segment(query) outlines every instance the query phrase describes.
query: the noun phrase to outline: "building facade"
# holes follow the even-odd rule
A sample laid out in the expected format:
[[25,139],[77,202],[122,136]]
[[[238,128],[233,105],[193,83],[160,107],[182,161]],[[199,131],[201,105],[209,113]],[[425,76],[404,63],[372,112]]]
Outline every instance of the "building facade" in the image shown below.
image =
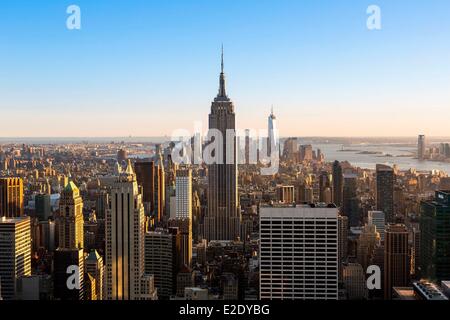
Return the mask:
[[301,205],[303,206],[263,207],[260,211],[260,299],[280,299],[284,300],[301,299],[334,300],[338,299],[338,209],[332,205],[317,208],[313,205]]

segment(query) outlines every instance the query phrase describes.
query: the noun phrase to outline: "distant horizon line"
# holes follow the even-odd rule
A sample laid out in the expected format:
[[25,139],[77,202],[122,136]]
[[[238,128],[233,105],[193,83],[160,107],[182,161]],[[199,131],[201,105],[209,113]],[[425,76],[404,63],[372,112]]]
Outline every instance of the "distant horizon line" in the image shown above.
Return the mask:
[[[168,138],[172,137],[168,135],[155,135],[153,136],[0,136],[0,140],[14,139],[18,139],[22,140],[27,139],[127,139]],[[390,136],[372,136],[366,135],[344,136],[323,136],[313,135],[309,136],[295,135],[290,135],[280,136],[280,139],[294,138],[321,139],[347,139],[351,138],[364,139],[386,139],[390,138],[403,139],[407,139],[418,138],[419,134],[414,136],[413,135],[407,136],[398,136],[394,135]],[[426,138],[443,139],[450,138],[450,136],[431,136],[425,135]]]

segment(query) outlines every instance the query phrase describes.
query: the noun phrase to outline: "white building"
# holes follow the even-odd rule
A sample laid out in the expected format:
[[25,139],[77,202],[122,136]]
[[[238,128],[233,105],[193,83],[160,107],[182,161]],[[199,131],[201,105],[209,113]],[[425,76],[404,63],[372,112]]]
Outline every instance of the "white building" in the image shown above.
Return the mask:
[[260,299],[315,299],[319,300],[338,299],[338,209],[333,206],[296,205],[292,206],[262,207],[260,213]]
[[191,169],[181,169],[176,172],[176,219],[182,219],[186,218],[191,219],[192,217],[192,176]]
[[4,300],[11,300],[16,299],[17,287],[17,279],[22,276],[27,276],[31,275],[31,225],[29,217],[20,217],[14,218],[0,217],[0,279],[1,295]]
[[111,204],[106,216],[106,295],[108,300],[133,300],[156,299],[156,291],[154,290],[153,277],[144,274],[144,243],[145,225],[144,208],[140,191],[136,180],[136,176],[132,168],[130,161],[129,161],[125,172],[121,172],[112,186],[110,197]]
[[385,226],[385,215],[383,211],[369,211],[368,214],[368,224],[369,226],[374,225],[376,226],[376,231],[380,234],[380,238],[381,242],[384,242]]

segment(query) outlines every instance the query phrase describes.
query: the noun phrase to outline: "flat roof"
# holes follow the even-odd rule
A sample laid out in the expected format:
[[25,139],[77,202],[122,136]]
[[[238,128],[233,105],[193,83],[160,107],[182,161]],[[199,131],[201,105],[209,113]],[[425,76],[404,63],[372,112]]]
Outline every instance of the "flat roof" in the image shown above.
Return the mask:
[[266,217],[287,218],[333,218],[338,219],[338,209],[335,207],[316,207],[309,205],[298,205],[296,206],[280,206],[262,207],[260,210],[260,217],[262,218]]

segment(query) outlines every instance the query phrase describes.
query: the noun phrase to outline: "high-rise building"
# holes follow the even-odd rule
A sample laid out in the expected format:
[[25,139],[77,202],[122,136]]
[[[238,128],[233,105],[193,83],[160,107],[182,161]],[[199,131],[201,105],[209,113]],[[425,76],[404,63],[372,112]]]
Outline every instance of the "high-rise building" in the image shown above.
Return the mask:
[[39,194],[35,196],[35,214],[39,221],[44,221],[48,220],[51,215],[51,199],[49,194]]
[[298,142],[296,137],[289,137],[284,141],[283,150],[283,158],[288,161],[294,161],[298,160],[299,156],[299,149]]
[[[54,293],[55,299],[62,300],[84,300],[84,294],[84,234],[83,202],[78,188],[71,180],[62,191],[59,204],[59,213],[57,216],[56,221],[58,232],[58,247],[54,254]],[[73,278],[74,287],[70,288],[66,285],[72,276]],[[75,266],[77,272],[72,268]]]
[[338,248],[338,252],[339,274],[339,280],[342,280],[343,264],[347,259],[348,255],[348,233],[349,229],[348,224],[348,217],[340,215],[338,217],[338,239],[339,243]]
[[234,106],[226,92],[225,77],[223,63],[223,50],[222,53],[222,67],[220,75],[220,80],[219,91],[211,106],[211,112],[209,115],[209,129],[221,132],[223,142],[215,152],[215,162],[208,165],[208,207],[206,216],[204,220],[204,237],[208,240],[234,240],[240,236],[240,227],[241,217],[238,193],[238,169],[236,143],[236,137],[230,137],[226,132],[235,132],[235,117]]
[[192,219],[192,174],[190,169],[179,169],[176,173],[176,218],[179,219],[183,218]]
[[387,224],[385,231],[385,243],[384,266],[384,297],[388,300],[392,298],[392,287],[405,287],[409,285],[410,275],[410,252],[408,240],[409,233],[407,227],[401,224]]
[[88,256],[86,257],[85,262],[85,273],[91,276],[95,279],[95,289],[97,300],[104,300],[104,268],[103,259],[98,253],[96,249],[92,249]]
[[[56,300],[84,300],[85,296],[85,281],[84,252],[82,248],[58,248],[54,253],[54,296]],[[67,286],[69,282],[70,286]]]
[[300,148],[300,159],[303,161],[309,161],[313,160],[313,152],[312,145],[301,145]]
[[421,206],[420,231],[420,244],[421,276],[436,281],[442,281],[450,279],[450,191],[436,191],[435,200],[431,201],[422,201]]
[[373,225],[376,226],[376,231],[379,233],[381,242],[384,242],[385,219],[385,215],[384,212],[380,211],[368,211],[368,224],[369,226]]
[[419,160],[423,160],[425,159],[426,147],[426,139],[425,135],[419,135],[418,138],[418,152],[417,150],[418,158]]
[[361,265],[357,263],[349,263],[344,266],[343,271],[343,279],[345,287],[347,291],[347,296],[349,300],[360,300],[367,299],[368,294],[366,282],[366,276],[365,271]]
[[332,203],[331,195],[332,179],[328,172],[324,171],[322,171],[319,176],[319,202],[326,203]]
[[0,217],[0,277],[1,297],[5,300],[11,300],[16,299],[17,289],[17,279],[22,276],[27,276],[31,275],[31,225],[29,217]]
[[296,206],[262,207],[260,211],[260,299],[282,299],[286,300],[295,299],[338,299],[338,209],[333,206],[296,205]]
[[159,229],[158,230],[145,233],[145,273],[154,275],[154,283],[157,290],[159,299],[168,299],[175,294],[176,284],[176,276],[178,268],[177,263],[178,245],[179,237],[174,233],[167,230]]
[[153,212],[154,208],[154,197],[155,175],[155,169],[154,162],[150,161],[141,161],[134,164],[138,184],[142,187],[143,191],[143,203],[145,208],[149,215]]
[[110,209],[107,210],[106,223],[106,296],[108,300],[133,300],[156,299],[156,294],[153,284],[153,277],[145,274],[144,269],[144,248],[145,218],[142,198],[131,163],[129,160],[125,171],[120,173],[111,188],[110,201]]
[[179,259],[180,266],[185,265],[189,267],[191,266],[192,258],[192,188],[192,174],[190,169],[180,169],[176,171],[176,210],[175,219],[169,219],[169,226],[178,228],[181,239],[181,255]]
[[378,164],[376,167],[376,187],[377,210],[385,212],[385,219],[386,223],[395,223],[394,202],[394,192],[395,174],[393,168],[385,165]]
[[347,173],[343,175],[344,182],[343,187],[343,198],[342,211],[344,215],[348,217],[349,225],[351,227],[358,227],[361,223],[360,210],[359,205],[359,201],[357,193],[357,187],[358,189],[357,181],[358,177],[357,174],[351,173]]
[[267,152],[267,156],[270,157],[272,156],[272,147],[274,147],[273,153],[274,152],[275,152],[274,156],[279,156],[279,141],[277,123],[276,118],[273,112],[273,108],[272,106],[271,113],[268,118],[268,135]]
[[24,203],[23,194],[24,196],[23,182],[22,178],[11,178],[7,177],[5,178],[0,178],[0,216],[13,217],[18,217],[23,216],[24,212]]
[[192,261],[192,219],[186,218],[177,218],[168,220],[168,226],[171,228],[177,228],[179,235],[179,248],[177,260],[178,266],[180,268],[184,266],[191,267]]
[[277,200],[282,203],[287,204],[291,204],[295,202],[295,196],[294,198],[295,191],[295,187],[293,186],[280,185],[276,187],[277,195]]
[[66,186],[61,194],[59,205],[60,210],[57,217],[58,233],[59,236],[58,247],[62,249],[79,249],[84,247],[84,233],[83,228],[84,224],[83,215],[83,202],[79,190],[75,184],[71,181]]
[[161,148],[158,144],[156,154],[154,158],[155,174],[153,193],[153,197],[154,209],[153,216],[156,217],[157,223],[162,221],[167,217],[164,217],[165,213],[165,193],[166,189],[165,176],[165,170],[163,158],[161,151]]
[[128,158],[128,155],[126,150],[124,149],[119,149],[117,153],[117,161],[121,166],[125,164]]
[[365,270],[369,265],[375,249],[379,242],[379,234],[376,230],[376,225],[366,225],[361,229],[361,233],[357,241],[357,258],[359,265],[360,263]]
[[343,202],[343,172],[342,167],[339,161],[335,161],[333,164],[332,176],[333,192],[333,203],[335,203],[337,207],[341,207]]

